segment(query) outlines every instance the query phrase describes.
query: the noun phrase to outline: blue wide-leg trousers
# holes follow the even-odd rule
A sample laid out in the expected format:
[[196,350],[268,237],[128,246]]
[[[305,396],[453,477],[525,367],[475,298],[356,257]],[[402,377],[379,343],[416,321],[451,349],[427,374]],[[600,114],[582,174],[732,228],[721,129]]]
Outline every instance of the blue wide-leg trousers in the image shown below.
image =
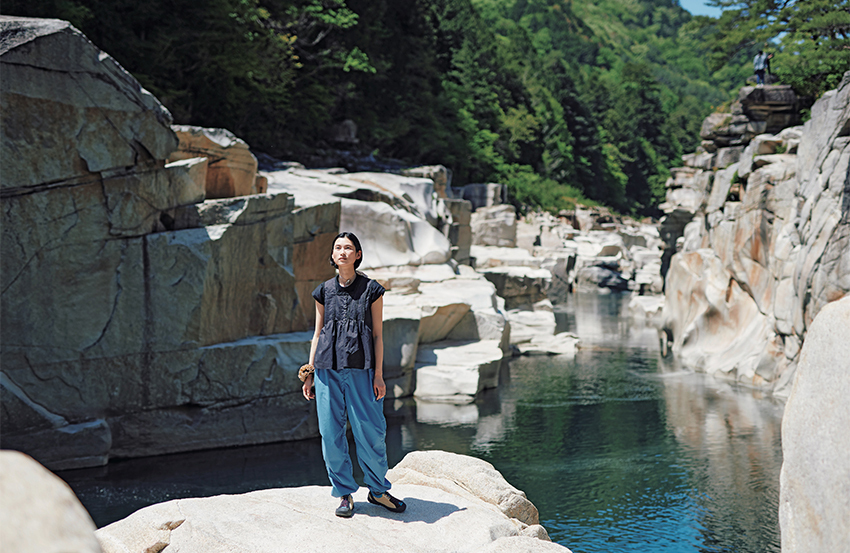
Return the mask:
[[338,370],[322,369],[315,370],[315,381],[317,407],[323,454],[334,497],[356,493],[358,486],[353,476],[353,471],[346,434],[346,420],[350,421],[356,447],[358,462],[364,474],[364,484],[376,496],[390,489],[391,483],[385,478],[388,469],[386,450],[386,422],[383,412],[383,399],[376,401],[373,389],[374,370],[347,368]]

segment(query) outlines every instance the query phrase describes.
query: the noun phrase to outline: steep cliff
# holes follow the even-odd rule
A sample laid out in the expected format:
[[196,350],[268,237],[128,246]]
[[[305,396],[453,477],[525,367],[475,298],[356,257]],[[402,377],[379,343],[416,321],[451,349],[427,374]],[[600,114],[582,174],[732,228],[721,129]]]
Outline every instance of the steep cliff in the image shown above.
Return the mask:
[[779,396],[787,396],[806,332],[815,316],[826,304],[841,298],[850,291],[850,94],[850,73],[846,73],[838,89],[826,93],[811,107],[811,118],[801,127],[785,127],[794,120],[788,113],[798,102],[780,87],[743,88],[737,113],[711,115],[703,125],[703,148],[693,156],[684,156],[689,167],[674,169],[664,207],[668,214],[662,232],[675,255],[669,258],[662,337],[685,366],[770,390]]
[[[0,17],[0,108],[3,158],[0,317],[0,427],[3,448],[23,450],[53,470],[104,464],[112,457],[132,457],[187,450],[306,438],[318,435],[314,404],[304,401],[296,371],[308,358],[315,309],[311,291],[336,273],[327,258],[340,228],[360,234],[366,257],[363,266],[389,288],[384,316],[384,369],[390,398],[414,395],[415,369],[424,363],[417,344],[451,340],[486,343],[486,350],[467,352],[463,369],[469,375],[457,401],[470,402],[481,389],[496,385],[492,374],[507,347],[510,328],[490,282],[467,266],[461,272],[456,261],[470,258],[469,202],[445,199],[447,171],[440,167],[414,168],[408,175],[304,170],[296,164],[260,176],[247,144],[224,129],[172,127],[170,113],[126,71],[66,21]],[[426,265],[422,273],[378,273],[378,267]]]

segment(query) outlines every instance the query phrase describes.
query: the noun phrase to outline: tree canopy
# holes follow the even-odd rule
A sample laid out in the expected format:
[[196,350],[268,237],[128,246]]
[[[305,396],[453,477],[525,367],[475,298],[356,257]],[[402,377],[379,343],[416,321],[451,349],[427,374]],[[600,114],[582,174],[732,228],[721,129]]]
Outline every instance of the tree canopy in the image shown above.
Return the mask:
[[719,18],[697,18],[694,24],[707,31],[706,37],[710,46],[710,61],[716,69],[732,60],[751,57],[760,49],[775,54],[770,68],[782,83],[789,84],[799,93],[817,97],[825,91],[836,87],[846,71],[850,70],[850,4],[845,0],[710,0],[709,3],[724,10]]
[[[455,183],[504,182],[516,203],[557,211],[580,201],[597,201],[631,214],[656,214],[670,166],[679,165],[681,154],[697,147],[701,119],[729,98],[751,72],[749,59],[740,55],[710,69],[705,57],[721,60],[722,25],[693,18],[673,0],[209,0],[152,0],[142,3],[125,0],[6,0],[0,9],[7,14],[67,19],[113,56],[170,109],[177,123],[230,129],[257,150],[279,158],[309,161],[317,151],[346,148],[358,155],[391,158],[407,164],[444,164],[453,170]],[[331,126],[349,118],[358,126],[358,144],[335,144],[331,138]],[[704,44],[709,38],[715,46],[709,53]]]

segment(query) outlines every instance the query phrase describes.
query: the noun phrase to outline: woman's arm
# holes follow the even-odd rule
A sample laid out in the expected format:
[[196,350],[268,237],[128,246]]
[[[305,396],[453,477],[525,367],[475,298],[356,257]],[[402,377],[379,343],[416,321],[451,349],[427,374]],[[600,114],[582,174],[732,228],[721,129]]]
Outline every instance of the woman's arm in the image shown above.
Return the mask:
[[382,335],[383,323],[383,297],[381,296],[371,304],[372,324],[372,333],[374,350],[375,373],[373,387],[376,399],[382,399],[386,394],[386,387],[383,378],[383,357],[384,351]]
[[[316,352],[319,338],[323,326],[324,312],[324,306],[317,301],[315,302],[316,308],[316,320],[315,324],[314,335],[311,341],[311,345],[309,357],[309,364],[314,365]],[[314,377],[311,373],[305,380],[302,387],[303,396],[308,400],[315,399],[315,394],[312,390]]]

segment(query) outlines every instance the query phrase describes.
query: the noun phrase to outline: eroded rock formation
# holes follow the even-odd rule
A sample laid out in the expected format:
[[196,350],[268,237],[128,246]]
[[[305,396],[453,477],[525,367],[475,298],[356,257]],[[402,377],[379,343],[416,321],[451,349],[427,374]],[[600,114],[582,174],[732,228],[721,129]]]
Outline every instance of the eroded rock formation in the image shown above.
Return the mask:
[[296,370],[308,357],[314,312],[311,290],[335,273],[328,260],[333,238],[341,228],[359,234],[366,254],[362,270],[388,269],[381,278],[388,288],[385,367],[391,398],[414,395],[416,363],[427,364],[417,350],[420,342],[439,351],[442,341],[493,345],[468,357],[458,401],[468,404],[480,390],[493,385],[494,362],[507,352],[510,328],[492,285],[469,268],[459,269],[457,259],[468,259],[471,239],[469,202],[446,198],[450,173],[440,166],[409,169],[406,176],[338,170],[308,171],[295,164],[282,164],[281,170],[256,175],[257,162],[245,143],[223,129],[171,128],[169,113],[111,58],[64,21],[2,17],[2,154],[9,162],[2,183],[2,334],[0,386],[3,446],[23,450],[54,469],[104,464],[112,456],[135,456],[317,436],[314,407],[302,399]]
[[[318,249],[326,252],[339,224],[339,201],[296,209],[289,194],[261,195],[204,201],[210,173],[206,157],[167,161],[179,145],[167,111],[120,66],[64,21],[2,18],[2,154],[7,163],[2,184],[2,428],[5,447],[23,449],[54,468],[104,464],[110,455],[128,456],[311,436],[316,432],[309,407],[299,401],[294,369],[306,357],[308,337],[290,333],[311,328],[312,308],[302,300],[316,284],[333,274],[328,265],[293,264],[293,256],[318,257]],[[286,339],[267,340],[263,336],[287,333]]]
[[[811,119],[801,127],[779,128],[792,120],[774,108],[774,115],[755,114],[763,120],[750,120],[734,131],[741,153],[735,163],[717,161],[722,148],[717,138],[732,135],[715,130],[704,136],[714,136],[714,153],[707,146],[686,161],[691,166],[673,170],[665,209],[678,226],[688,220],[680,234],[672,230],[668,220],[666,239],[676,253],[671,259],[666,278],[665,333],[674,353],[686,366],[787,395],[803,341],[813,318],[826,304],[844,296],[850,289],[850,82],[848,72],[837,90],[828,92],[812,106]],[[698,158],[705,153],[712,160],[700,165]],[[747,99],[756,92],[744,88],[741,95]],[[768,96],[774,92],[767,86],[761,94]],[[757,134],[764,129],[778,134]]]
[[63,553],[71,551],[81,553],[103,553],[94,532],[96,528],[91,518],[68,485],[25,454],[13,451],[0,451],[0,517],[3,521],[2,546],[5,551],[51,553]]
[[406,513],[393,514],[367,502],[365,489],[354,494],[355,514],[350,523],[342,524],[331,514],[336,505],[328,487],[309,487],[263,490],[240,495],[170,501],[145,508],[96,532],[104,553],[157,550],[166,547],[186,553],[228,549],[257,552],[338,551],[342,543],[347,550],[434,552],[462,550],[481,553],[498,551],[569,552],[567,548],[550,542],[545,529],[538,523],[537,510],[524,494],[512,486],[488,463],[471,457],[438,451],[409,453],[387,476],[393,483],[393,493],[408,502]]
[[811,325],[801,352],[794,382],[785,410],[782,426],[783,463],[780,479],[780,502],[779,513],[783,553],[797,553],[842,550],[850,541],[850,459],[847,454],[850,449],[850,405],[844,399],[850,388],[850,296],[824,306]]

